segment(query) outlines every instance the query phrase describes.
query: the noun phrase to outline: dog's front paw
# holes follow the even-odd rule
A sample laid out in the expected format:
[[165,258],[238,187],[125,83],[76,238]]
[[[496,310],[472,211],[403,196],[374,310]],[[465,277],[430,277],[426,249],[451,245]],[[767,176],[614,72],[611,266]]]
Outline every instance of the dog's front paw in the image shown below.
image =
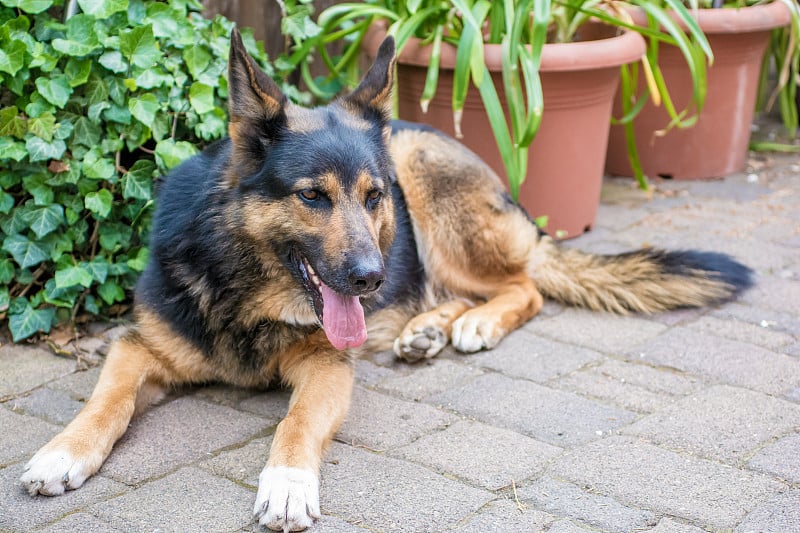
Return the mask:
[[291,467],[279,466],[275,467],[266,467],[259,476],[259,486],[254,509],[255,516],[259,523],[273,530],[286,532],[293,531],[301,531],[311,526],[320,515],[319,498],[319,482],[316,474],[310,470]]
[[79,488],[94,471],[87,460],[74,457],[70,452],[64,449],[56,449],[48,450],[42,449],[26,464],[24,472],[20,479],[24,486],[31,495],[39,494],[53,496],[62,494],[67,490]]
[[464,314],[452,324],[452,345],[461,352],[470,353],[485,349],[490,349],[496,346],[506,333],[500,326],[496,317],[486,316],[482,308],[476,308]]

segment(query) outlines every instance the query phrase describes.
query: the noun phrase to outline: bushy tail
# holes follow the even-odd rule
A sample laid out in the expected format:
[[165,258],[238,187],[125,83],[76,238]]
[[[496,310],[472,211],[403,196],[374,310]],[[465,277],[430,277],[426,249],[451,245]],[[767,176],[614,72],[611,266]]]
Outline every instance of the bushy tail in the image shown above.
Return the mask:
[[548,237],[543,237],[538,244],[534,260],[530,264],[530,275],[544,296],[570,305],[625,314],[629,312],[651,313],[684,307],[700,307],[727,301],[752,285],[752,270],[724,254],[698,251],[667,251],[655,249],[646,249],[615,255],[597,255],[559,247]]

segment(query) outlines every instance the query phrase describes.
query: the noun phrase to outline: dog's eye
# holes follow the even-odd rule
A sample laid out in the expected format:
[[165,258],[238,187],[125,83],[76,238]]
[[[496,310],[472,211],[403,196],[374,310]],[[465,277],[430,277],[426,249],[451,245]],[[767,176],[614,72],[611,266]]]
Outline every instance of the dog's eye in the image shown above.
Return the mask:
[[378,204],[382,198],[383,194],[380,190],[373,190],[367,195],[367,199],[366,204],[369,209],[374,209]]
[[307,202],[313,202],[320,199],[321,195],[318,190],[310,189],[304,189],[298,193],[301,198]]

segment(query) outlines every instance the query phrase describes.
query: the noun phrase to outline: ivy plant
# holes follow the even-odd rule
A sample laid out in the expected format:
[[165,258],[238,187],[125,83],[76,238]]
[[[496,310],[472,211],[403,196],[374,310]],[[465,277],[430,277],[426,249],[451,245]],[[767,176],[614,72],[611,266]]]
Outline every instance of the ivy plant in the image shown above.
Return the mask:
[[[171,0],[163,2],[132,0],[51,0],[0,0],[0,271],[0,320],[6,322],[14,341],[20,341],[61,323],[120,313],[127,308],[134,282],[146,263],[148,253],[146,245],[154,199],[153,181],[209,142],[226,135],[227,55],[232,23],[219,16],[212,20],[203,18],[199,0]],[[267,62],[263,47],[244,31],[246,47],[266,71],[281,80],[287,72],[275,72]],[[284,87],[292,97],[303,97],[295,88]]]

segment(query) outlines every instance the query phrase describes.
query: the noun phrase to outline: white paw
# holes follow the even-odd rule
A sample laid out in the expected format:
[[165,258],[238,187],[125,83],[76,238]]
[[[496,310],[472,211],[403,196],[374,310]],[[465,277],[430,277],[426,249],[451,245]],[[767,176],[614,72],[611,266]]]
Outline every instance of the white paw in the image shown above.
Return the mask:
[[454,322],[452,328],[452,343],[455,348],[462,352],[469,353],[476,352],[483,349],[490,349],[496,346],[505,334],[497,325],[494,320],[488,320],[483,316],[467,312]]
[[53,496],[62,494],[67,490],[76,489],[80,487],[88,477],[94,473],[84,459],[75,459],[67,450],[40,450],[27,464],[20,480],[31,495],[41,494]]
[[319,483],[317,475],[310,470],[291,467],[277,466],[279,467],[266,467],[259,476],[259,487],[254,508],[254,514],[259,523],[273,530],[286,532],[304,530],[312,525],[315,519],[320,518],[319,493]]
[[393,348],[396,355],[401,358],[409,362],[413,362],[425,358],[430,358],[436,355],[447,345],[448,339],[444,331],[439,327],[428,326],[421,330],[415,330],[409,333],[405,333],[396,339]]

